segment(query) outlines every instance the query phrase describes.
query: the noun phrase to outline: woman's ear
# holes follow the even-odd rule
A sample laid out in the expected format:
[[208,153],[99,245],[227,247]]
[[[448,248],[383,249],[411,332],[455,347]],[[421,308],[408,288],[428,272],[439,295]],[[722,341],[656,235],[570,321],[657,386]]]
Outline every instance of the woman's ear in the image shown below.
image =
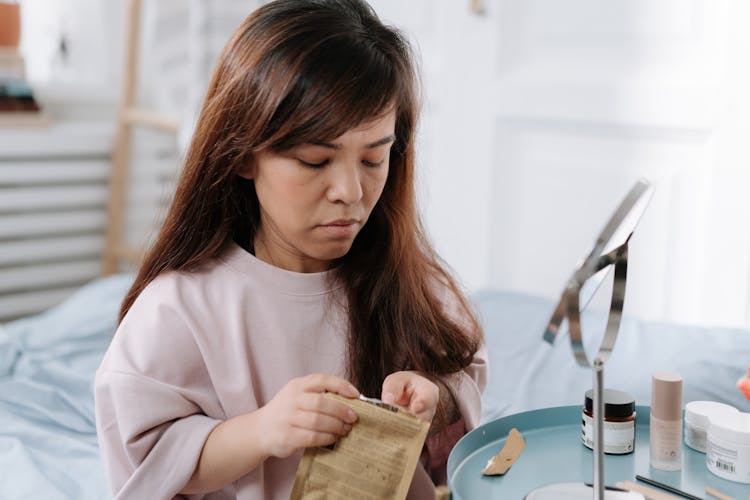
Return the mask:
[[245,179],[249,180],[253,180],[256,172],[256,162],[254,156],[250,156],[244,164],[245,165],[241,166],[236,174]]

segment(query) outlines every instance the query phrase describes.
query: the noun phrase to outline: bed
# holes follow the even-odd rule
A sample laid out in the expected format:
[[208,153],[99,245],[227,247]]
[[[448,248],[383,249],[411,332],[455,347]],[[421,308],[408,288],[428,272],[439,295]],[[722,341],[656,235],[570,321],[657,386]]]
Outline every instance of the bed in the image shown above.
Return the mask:
[[[119,306],[133,276],[121,274],[92,281],[63,303],[43,313],[0,325],[0,498],[4,500],[27,499],[104,499],[110,496],[96,441],[92,389],[93,375],[113,333]],[[547,299],[500,291],[482,291],[473,297],[486,333],[491,362],[490,382],[484,397],[483,421],[534,408],[583,403],[583,394],[590,384],[590,372],[575,365],[568,342],[559,338],[553,347],[542,342],[541,334],[554,304]],[[618,343],[606,371],[606,385],[634,393],[638,404],[649,404],[650,372],[657,369],[677,370],[684,376],[684,401],[703,399],[723,401],[750,412],[750,404],[734,386],[750,361],[750,331],[702,328],[642,322],[625,318]],[[599,321],[595,311],[583,321]]]
[[112,335],[119,305],[132,278],[127,274],[92,281],[61,304],[45,312],[0,326],[0,462],[0,496],[3,500],[28,499],[102,499],[110,496],[103,469],[99,458],[95,429],[92,385],[94,372],[100,361]]

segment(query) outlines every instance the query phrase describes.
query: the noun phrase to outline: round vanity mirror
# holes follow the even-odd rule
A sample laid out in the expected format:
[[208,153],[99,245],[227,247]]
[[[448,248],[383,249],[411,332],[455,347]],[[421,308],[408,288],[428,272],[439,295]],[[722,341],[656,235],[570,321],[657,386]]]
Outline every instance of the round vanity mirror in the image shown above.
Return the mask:
[[[562,483],[549,485],[532,491],[525,498],[529,500],[560,499],[643,499],[642,494],[605,487],[604,478],[603,430],[603,369],[613,350],[619,329],[625,295],[627,273],[629,241],[653,194],[653,188],[649,182],[642,178],[633,186],[613,214],[596,240],[591,251],[569,279],[544,333],[544,339],[550,343],[564,330],[566,320],[569,338],[575,358],[581,366],[591,366],[593,375],[593,410],[594,458],[593,485],[581,483]],[[582,337],[581,314],[612,270],[614,275],[611,285],[611,299],[604,332],[599,346],[591,356],[586,353]]]

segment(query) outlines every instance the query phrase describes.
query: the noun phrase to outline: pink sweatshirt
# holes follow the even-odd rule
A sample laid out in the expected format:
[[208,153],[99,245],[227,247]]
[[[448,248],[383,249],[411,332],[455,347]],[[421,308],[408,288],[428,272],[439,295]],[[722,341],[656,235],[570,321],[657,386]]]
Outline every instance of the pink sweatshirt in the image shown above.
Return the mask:
[[[95,377],[96,426],[102,455],[115,498],[130,499],[167,499],[176,498],[193,473],[207,436],[220,421],[262,408],[290,379],[316,372],[344,376],[348,324],[342,287],[329,284],[330,272],[306,274],[287,271],[265,263],[234,244],[220,258],[195,273],[168,272],[160,276],[144,289],[119,327]],[[222,490],[206,495],[192,495],[188,498],[289,499],[301,451],[285,459],[272,458]],[[478,425],[480,414],[480,396],[487,379],[486,352],[482,349],[467,369],[446,379],[460,408],[466,431]],[[450,448],[465,430],[453,428],[428,439],[425,466],[429,468],[444,461]],[[417,467],[409,499],[434,499],[434,487],[424,467]]]

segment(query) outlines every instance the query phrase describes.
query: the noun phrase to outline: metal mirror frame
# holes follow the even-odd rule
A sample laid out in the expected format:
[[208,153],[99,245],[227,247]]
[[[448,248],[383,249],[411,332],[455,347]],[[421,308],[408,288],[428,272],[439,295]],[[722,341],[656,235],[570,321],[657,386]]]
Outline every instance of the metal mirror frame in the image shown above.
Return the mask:
[[[581,266],[573,273],[566,286],[543,335],[544,340],[551,344],[559,333],[563,320],[567,318],[571,346],[576,360],[579,365],[592,368],[593,376],[594,448],[593,495],[596,500],[605,499],[603,437],[603,369],[613,350],[617,337],[621,320],[626,288],[629,241],[637,224],[650,201],[653,190],[651,183],[641,178],[630,190],[611,217],[597,239],[593,248]],[[609,313],[603,338],[593,360],[589,361],[583,345],[581,322],[581,293],[587,281],[611,266],[614,266],[614,279]],[[635,214],[636,218],[623,243],[606,253],[602,253],[614,237],[621,225],[640,201],[644,204],[640,214]],[[591,297],[583,299],[584,308]],[[595,284],[593,295],[600,282]]]

